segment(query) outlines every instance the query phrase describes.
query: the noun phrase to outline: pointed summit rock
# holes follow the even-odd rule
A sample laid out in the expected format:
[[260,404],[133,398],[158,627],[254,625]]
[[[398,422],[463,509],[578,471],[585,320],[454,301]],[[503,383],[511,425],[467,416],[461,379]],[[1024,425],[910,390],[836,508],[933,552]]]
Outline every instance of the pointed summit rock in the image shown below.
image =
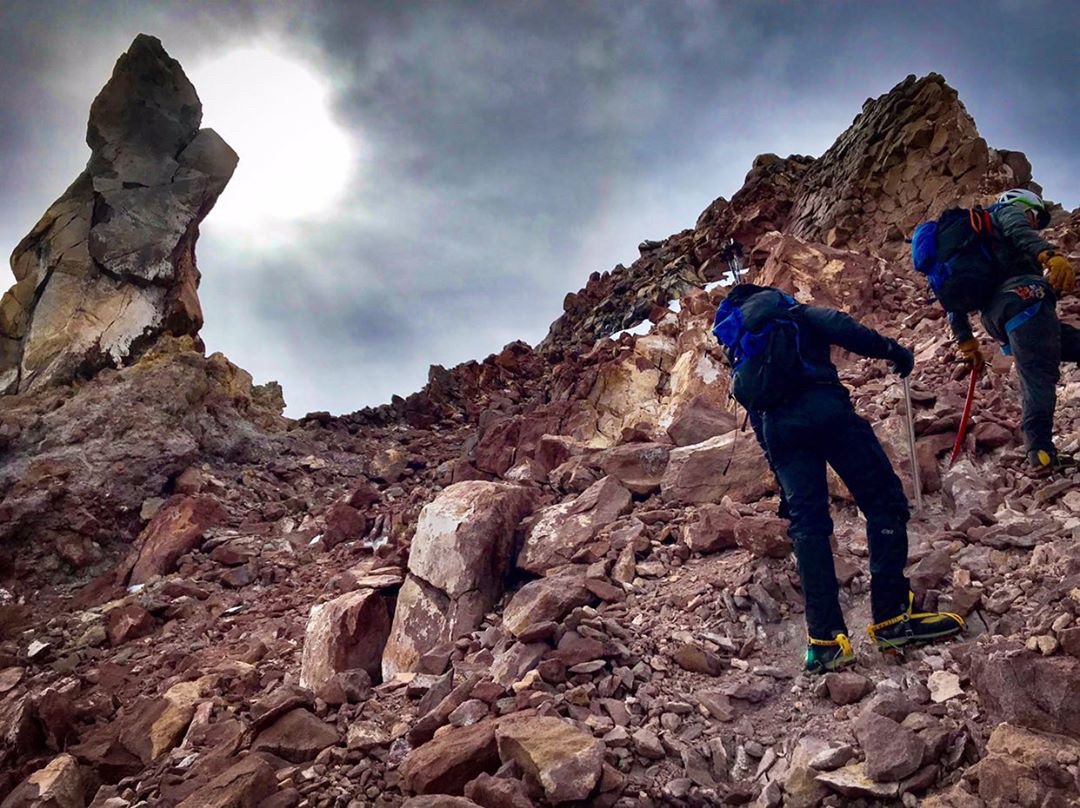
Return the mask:
[[86,168],[15,249],[10,260],[16,283],[0,302],[0,393],[25,393],[91,375],[103,368],[133,362],[162,335],[196,336],[203,322],[197,292],[199,278],[194,251],[198,227],[228,183],[239,158],[213,130],[200,128],[201,102],[179,63],[168,55],[157,38],[140,34],[117,62],[112,76],[92,105],[86,138],[92,153]]
[[805,173],[798,198],[792,210],[788,230],[793,236],[840,247],[856,242],[883,243],[907,237],[917,223],[940,212],[947,206],[983,203],[985,196],[1031,182],[1031,166],[1021,153],[992,150],[978,132],[974,121],[954,90],[939,73],[931,73],[919,79],[912,74],[881,97],[867,100],[851,125]]

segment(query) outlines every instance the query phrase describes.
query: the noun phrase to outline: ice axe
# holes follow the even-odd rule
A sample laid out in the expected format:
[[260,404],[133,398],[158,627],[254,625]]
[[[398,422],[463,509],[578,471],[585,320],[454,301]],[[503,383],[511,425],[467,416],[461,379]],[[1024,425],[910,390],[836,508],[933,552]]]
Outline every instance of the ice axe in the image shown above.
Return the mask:
[[976,387],[978,379],[978,370],[973,366],[971,370],[967,396],[960,423],[958,427],[957,434],[948,465],[951,467],[961,454],[963,443],[970,420],[973,406]]
[[906,407],[908,439],[911,467],[913,490],[917,512],[922,509],[922,495],[920,475],[916,449],[912,404],[909,379],[905,377],[902,381]]

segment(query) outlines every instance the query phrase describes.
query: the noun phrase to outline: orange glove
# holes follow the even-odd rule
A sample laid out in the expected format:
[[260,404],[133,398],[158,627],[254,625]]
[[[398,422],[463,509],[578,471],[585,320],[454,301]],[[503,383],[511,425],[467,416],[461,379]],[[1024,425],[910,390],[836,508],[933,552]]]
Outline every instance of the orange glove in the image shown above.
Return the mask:
[[1061,296],[1074,290],[1076,282],[1076,272],[1067,259],[1050,251],[1045,251],[1039,254],[1039,260],[1046,269],[1047,280],[1057,295]]
[[958,343],[957,348],[961,362],[968,365],[974,372],[979,372],[985,367],[985,361],[980,350],[978,341],[973,337]]

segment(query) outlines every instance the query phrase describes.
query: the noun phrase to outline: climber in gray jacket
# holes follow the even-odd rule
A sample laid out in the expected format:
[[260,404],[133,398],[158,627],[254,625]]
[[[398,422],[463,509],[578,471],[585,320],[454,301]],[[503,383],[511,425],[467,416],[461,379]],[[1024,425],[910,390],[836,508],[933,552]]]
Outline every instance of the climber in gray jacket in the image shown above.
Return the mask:
[[[991,248],[1001,272],[997,279],[999,285],[980,312],[982,324],[990,336],[999,342],[1004,353],[1014,356],[1020,387],[1023,412],[1022,423],[1030,467],[1038,473],[1049,471],[1057,464],[1057,456],[1052,437],[1057,385],[1062,361],[1080,361],[1080,329],[1060,322],[1055,309],[1056,300],[1075,289],[1075,271],[1066,258],[1056,253],[1053,246],[1037,233],[1049,223],[1049,213],[1040,197],[1027,189],[1013,189],[1001,195],[995,205],[988,209],[994,230]],[[949,311],[948,316],[962,361],[978,372],[985,363],[966,312]]]

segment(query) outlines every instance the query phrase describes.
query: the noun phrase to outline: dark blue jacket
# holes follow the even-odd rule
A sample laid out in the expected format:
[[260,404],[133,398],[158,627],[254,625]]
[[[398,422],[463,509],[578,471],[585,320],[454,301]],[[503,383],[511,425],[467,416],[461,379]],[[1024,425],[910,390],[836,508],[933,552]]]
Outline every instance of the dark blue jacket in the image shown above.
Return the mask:
[[[800,354],[805,365],[805,374],[808,385],[825,384],[840,384],[838,372],[831,359],[831,346],[835,345],[849,351],[866,357],[888,359],[894,358],[899,347],[894,341],[863,325],[849,315],[834,309],[797,303],[790,313],[799,325]],[[750,297],[758,294],[783,295],[780,291],[773,288],[742,284],[734,288],[727,298],[738,304]]]

